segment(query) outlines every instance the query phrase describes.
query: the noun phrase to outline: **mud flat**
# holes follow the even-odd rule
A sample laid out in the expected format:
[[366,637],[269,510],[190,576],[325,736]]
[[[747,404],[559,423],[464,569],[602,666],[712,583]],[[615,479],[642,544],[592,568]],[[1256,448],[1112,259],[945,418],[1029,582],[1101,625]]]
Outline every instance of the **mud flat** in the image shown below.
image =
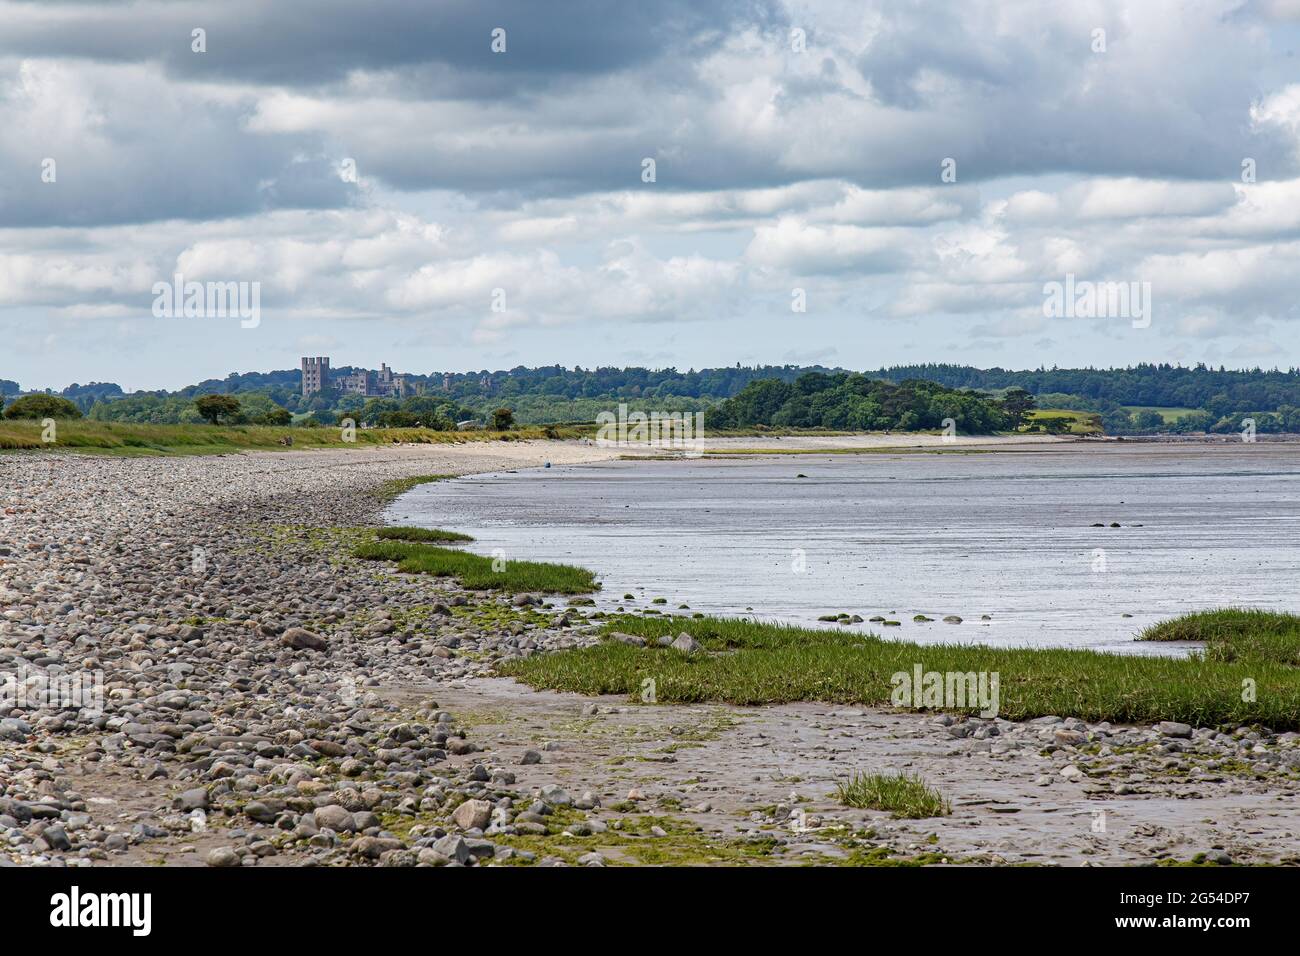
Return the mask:
[[[1021,723],[813,703],[757,707],[643,704],[633,698],[539,692],[497,675],[503,661],[594,646],[606,638],[583,599],[467,591],[450,579],[396,573],[390,564],[354,560],[351,548],[367,538],[395,480],[597,460],[611,451],[578,444],[540,443],[485,447],[449,446],[169,459],[18,455],[0,457],[0,671],[9,676],[0,706],[0,865],[283,865],[804,864],[1296,862],[1300,760],[1297,735],[1260,728],[1124,727],[1057,716]],[[839,805],[836,785],[858,770],[918,773],[951,800],[949,816],[911,821]],[[54,707],[39,694],[70,674],[101,674],[101,695]]]

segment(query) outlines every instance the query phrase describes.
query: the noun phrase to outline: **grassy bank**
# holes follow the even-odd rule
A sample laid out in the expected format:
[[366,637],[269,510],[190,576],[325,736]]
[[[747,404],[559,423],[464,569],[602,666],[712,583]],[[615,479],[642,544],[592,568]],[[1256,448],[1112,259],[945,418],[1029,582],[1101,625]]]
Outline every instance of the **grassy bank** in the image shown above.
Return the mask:
[[480,441],[512,441],[547,438],[577,438],[583,433],[577,428],[525,427],[503,432],[477,430],[444,432],[427,429],[356,429],[354,442],[344,442],[340,427],[303,428],[245,425],[161,425],[73,420],[62,420],[57,423],[57,443],[42,442],[42,427],[38,421],[0,420],[0,450],[67,451],[119,455],[163,455],[218,454],[249,450],[305,450],[325,448],[341,449],[401,443],[434,444],[455,444]]
[[431,529],[419,527],[401,526],[391,526],[377,529],[376,537],[381,540],[395,540],[421,543],[442,542],[469,542],[473,540],[472,536],[457,532],[441,529]]
[[[917,663],[926,671],[1000,674],[999,716],[1014,720],[1050,715],[1139,723],[1173,720],[1200,726],[1257,722],[1275,729],[1300,729],[1300,668],[1279,662],[1274,653],[1253,640],[1234,645],[1238,659],[1222,660],[1219,654],[1183,659],[1115,655],[1076,650],[1000,649],[980,646],[920,645],[834,631],[763,624],[741,619],[654,619],[627,616],[611,621],[606,629],[646,638],[646,648],[609,638],[599,646],[531,657],[502,665],[501,671],[534,687],[593,694],[622,694],[638,699],[645,680],[651,679],[660,703],[719,701],[742,705],[813,701],[890,706],[894,673],[911,673]],[[654,645],[657,638],[684,630],[697,639],[704,652],[691,655]],[[1300,619],[1275,615],[1279,643],[1290,640],[1293,656],[1300,646],[1293,629]],[[974,714],[979,707],[947,707],[938,709]],[[1221,642],[1234,644],[1228,633]]]
[[465,587],[477,590],[499,590],[511,593],[537,592],[545,593],[580,594],[600,589],[591,571],[576,566],[489,558],[462,551],[404,540],[377,540],[356,545],[353,556],[363,559],[395,562],[399,572],[456,577]]
[[1147,641],[1196,641],[1205,643],[1204,654],[1207,660],[1227,663],[1242,661],[1267,661],[1287,665],[1300,665],[1300,617],[1252,609],[1219,609],[1191,614],[1152,626],[1141,633],[1137,639]]

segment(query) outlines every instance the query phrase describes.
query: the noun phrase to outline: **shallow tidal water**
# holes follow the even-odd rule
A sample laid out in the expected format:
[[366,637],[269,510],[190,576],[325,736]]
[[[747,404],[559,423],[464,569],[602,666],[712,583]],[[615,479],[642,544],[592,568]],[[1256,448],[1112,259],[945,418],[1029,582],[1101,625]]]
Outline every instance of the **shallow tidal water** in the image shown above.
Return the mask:
[[[470,548],[479,554],[584,565],[601,575],[600,606],[733,615],[827,627],[816,618],[839,611],[900,621],[901,628],[862,623],[850,628],[913,641],[1090,648],[1129,653],[1187,653],[1188,647],[1133,642],[1142,627],[1181,613],[1228,605],[1295,611],[1300,605],[1300,444],[1079,443],[983,453],[815,454],[720,460],[620,461],[466,477],[417,487],[388,508],[387,522],[462,530],[477,538]],[[963,624],[942,623],[944,615],[959,615]],[[937,619],[932,623],[913,623],[916,613]]]

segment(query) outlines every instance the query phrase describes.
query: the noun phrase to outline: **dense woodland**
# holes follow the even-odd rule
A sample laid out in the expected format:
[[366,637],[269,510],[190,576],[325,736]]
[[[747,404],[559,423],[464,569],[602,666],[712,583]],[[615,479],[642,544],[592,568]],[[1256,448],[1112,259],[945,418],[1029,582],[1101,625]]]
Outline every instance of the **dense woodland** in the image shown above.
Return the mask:
[[[489,423],[496,408],[512,408],[516,423],[589,422],[621,402],[646,411],[707,412],[713,425],[841,428],[939,428],[934,418],[955,417],[964,430],[997,430],[1000,412],[996,403],[1014,388],[1034,395],[1040,408],[1097,413],[1110,434],[1238,430],[1243,419],[1251,416],[1260,432],[1300,432],[1300,370],[1232,370],[1150,363],[1121,369],[1041,369],[1020,371],[927,363],[852,374],[844,370],[790,365],[693,369],[521,367],[505,370],[409,376],[425,394],[400,400],[364,398],[328,391],[303,399],[298,369],[233,374],[174,391],[125,393],[113,383],[75,384],[56,393],[74,402],[90,419],[162,423],[200,421],[193,399],[206,394],[238,395],[248,421],[273,421],[285,410],[297,424],[331,424],[347,416],[368,424],[441,425],[468,420]],[[0,393],[12,397],[22,393],[17,382],[0,379]],[[345,365],[332,370],[340,376],[355,370]]]
[[1016,430],[1032,402],[1020,391],[1006,403],[976,392],[951,389],[931,381],[909,380],[896,384],[855,373],[806,373],[791,383],[769,379],[750,383],[740,393],[706,413],[705,426],[717,430],[753,427],[759,425],[792,428],[816,428],[853,431],[942,429],[949,418],[960,433],[987,433]]

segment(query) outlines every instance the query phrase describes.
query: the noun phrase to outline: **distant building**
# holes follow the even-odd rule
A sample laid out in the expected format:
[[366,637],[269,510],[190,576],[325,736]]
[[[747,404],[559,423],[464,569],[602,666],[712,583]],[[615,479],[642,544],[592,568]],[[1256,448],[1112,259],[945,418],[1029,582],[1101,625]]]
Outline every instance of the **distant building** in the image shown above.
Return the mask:
[[331,387],[330,378],[330,359],[326,357],[303,357],[301,361],[302,377],[302,395],[305,397]]
[[382,363],[379,371],[361,369],[348,375],[340,375],[330,380],[330,359],[326,357],[309,358],[303,357],[302,362],[302,394],[306,396],[333,387],[344,393],[367,397],[388,397],[399,398],[414,394],[418,391],[405,373],[394,373],[390,367]]

